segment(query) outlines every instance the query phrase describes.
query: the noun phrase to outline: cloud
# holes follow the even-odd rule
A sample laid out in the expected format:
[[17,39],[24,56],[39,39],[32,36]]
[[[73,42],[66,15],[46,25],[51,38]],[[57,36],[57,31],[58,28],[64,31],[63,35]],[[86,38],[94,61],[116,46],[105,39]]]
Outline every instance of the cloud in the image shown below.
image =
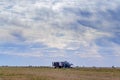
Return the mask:
[[[101,39],[106,38],[114,38],[116,36],[116,39],[119,39],[119,35],[116,35],[116,33],[120,34],[119,33],[120,26],[119,21],[119,12],[120,14],[119,5],[119,0],[113,0],[115,1],[109,0],[105,0],[101,1],[97,0],[90,0],[92,1],[86,0],[43,0],[28,0],[20,0],[22,1],[16,0],[10,0],[12,1],[6,0],[7,1],[1,0],[0,3],[0,10],[1,8],[0,15],[0,33],[1,31],[0,38],[0,43],[3,44],[11,43],[14,44],[19,44],[24,46],[29,44],[28,49],[27,54],[22,54],[20,55],[27,56],[39,56],[38,54],[34,54],[35,50],[29,54],[29,50],[31,51],[31,47],[29,49],[30,44],[31,46],[36,44],[43,45],[48,49],[54,48],[58,50],[57,52],[60,50],[63,50],[63,52],[56,54],[58,53],[53,54],[53,56],[67,56],[69,55],[65,55],[64,51],[67,50],[75,50],[79,51],[78,54],[81,57],[102,57],[101,53],[98,52],[105,46],[100,46],[100,45],[96,43]],[[114,52],[117,52],[119,48],[119,44],[117,44],[111,40],[107,40],[107,42],[105,45],[111,44],[112,46],[110,46],[115,48],[114,50],[112,49]],[[17,51],[14,51],[13,55],[17,55]],[[20,46],[15,46],[18,47],[18,52],[20,48]],[[102,44],[103,40],[99,42]],[[4,48],[6,47],[4,46],[0,46]],[[40,50],[44,52],[46,50]],[[76,52],[72,53],[75,54]],[[114,43],[115,45],[112,45]],[[45,54],[47,53],[42,53]]]
[[34,53],[0,53],[0,54],[5,55],[15,56],[24,57],[31,57],[40,58],[44,55],[42,54],[38,53],[40,54],[36,53],[38,54]]

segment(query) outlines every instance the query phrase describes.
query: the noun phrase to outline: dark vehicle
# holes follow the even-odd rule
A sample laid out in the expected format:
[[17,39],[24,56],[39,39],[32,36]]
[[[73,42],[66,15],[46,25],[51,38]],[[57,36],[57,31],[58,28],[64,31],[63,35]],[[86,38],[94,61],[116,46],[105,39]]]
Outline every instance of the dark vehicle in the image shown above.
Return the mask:
[[63,62],[52,62],[52,66],[55,68],[71,68],[72,63],[71,65],[69,62],[65,61]]

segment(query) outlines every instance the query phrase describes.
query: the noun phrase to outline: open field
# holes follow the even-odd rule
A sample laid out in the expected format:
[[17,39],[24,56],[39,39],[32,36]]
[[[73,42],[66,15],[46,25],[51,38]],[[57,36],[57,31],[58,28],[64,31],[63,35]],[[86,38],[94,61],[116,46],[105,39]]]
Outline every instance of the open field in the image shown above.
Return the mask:
[[120,80],[120,69],[104,68],[80,68],[64,69],[59,69],[47,68],[35,67],[37,68],[33,67],[0,67],[0,80]]

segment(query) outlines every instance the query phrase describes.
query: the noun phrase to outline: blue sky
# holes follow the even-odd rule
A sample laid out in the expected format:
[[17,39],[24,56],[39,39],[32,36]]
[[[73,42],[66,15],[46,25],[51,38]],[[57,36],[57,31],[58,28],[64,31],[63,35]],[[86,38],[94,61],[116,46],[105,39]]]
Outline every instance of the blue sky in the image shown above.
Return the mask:
[[50,66],[52,61],[68,61],[72,63],[76,66],[98,66],[103,67],[120,66],[120,11],[120,1],[118,0],[83,0],[0,0],[0,65],[18,66],[35,65],[46,66]]

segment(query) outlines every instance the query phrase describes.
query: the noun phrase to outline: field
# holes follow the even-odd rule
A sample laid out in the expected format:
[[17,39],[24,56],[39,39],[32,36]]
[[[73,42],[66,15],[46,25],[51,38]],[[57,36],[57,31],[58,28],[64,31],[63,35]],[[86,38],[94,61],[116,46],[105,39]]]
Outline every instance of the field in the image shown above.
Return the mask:
[[0,80],[120,80],[120,69],[106,68],[79,68],[63,69],[55,69],[51,68],[35,67],[0,67]]

